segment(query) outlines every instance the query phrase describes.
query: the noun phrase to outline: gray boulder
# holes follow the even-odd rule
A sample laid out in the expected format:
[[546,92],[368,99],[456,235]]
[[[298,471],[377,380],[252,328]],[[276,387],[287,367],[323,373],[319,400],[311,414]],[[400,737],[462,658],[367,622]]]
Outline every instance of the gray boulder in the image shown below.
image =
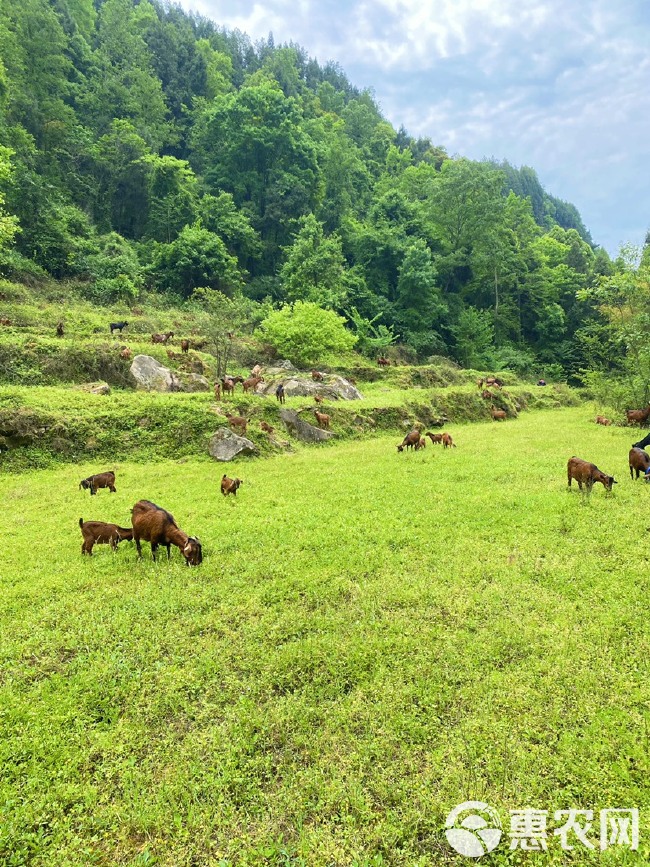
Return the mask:
[[264,372],[268,375],[275,375],[286,374],[287,371],[292,372],[297,372],[297,370],[292,363],[288,360],[283,360],[276,363],[275,366],[266,368]]
[[167,368],[151,356],[143,355],[136,355],[129,370],[136,381],[137,388],[149,391],[169,392],[182,390],[182,383],[178,375]]
[[182,386],[182,390],[188,392],[206,392],[211,390],[210,383],[206,377],[196,373],[188,373],[190,374],[181,375]]
[[350,383],[342,377],[334,375],[326,375],[324,381],[320,382],[297,376],[271,382],[260,383],[255,391],[261,394],[274,394],[278,384],[282,381],[286,397],[311,397],[319,395],[331,400],[341,399],[346,400],[362,400],[362,394]]
[[280,409],[280,415],[289,433],[301,441],[310,442],[321,442],[326,441],[333,437],[334,433],[322,429],[305,422],[294,410],[286,409]]
[[212,437],[208,447],[209,453],[216,461],[226,462],[232,460],[239,455],[252,455],[257,453],[257,449],[253,442],[246,438],[237,435],[227,428],[223,427],[218,430]]

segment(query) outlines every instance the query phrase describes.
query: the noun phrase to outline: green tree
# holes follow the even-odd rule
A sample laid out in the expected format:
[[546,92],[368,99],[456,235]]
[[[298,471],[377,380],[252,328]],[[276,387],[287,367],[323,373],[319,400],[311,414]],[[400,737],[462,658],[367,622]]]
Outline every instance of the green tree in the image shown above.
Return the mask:
[[273,347],[278,354],[289,359],[297,364],[314,364],[329,353],[343,353],[351,350],[356,342],[356,337],[345,328],[345,319],[332,311],[326,310],[311,302],[298,301],[291,305],[286,305],[267,316],[256,331],[256,337]]
[[216,289],[228,296],[232,296],[240,290],[243,284],[243,277],[236,259],[229,254],[224,243],[218,236],[204,228],[198,221],[193,226],[186,226],[172,243],[159,245],[153,257],[151,272],[159,286],[165,291],[187,298],[199,287]]
[[281,269],[280,275],[288,301],[310,301],[324,308],[341,308],[346,299],[346,266],[342,251],[340,238],[335,235],[325,237],[322,224],[317,221],[313,214],[309,214],[300,221],[300,229],[291,246],[285,249],[287,258]]
[[[9,247],[13,242],[16,235],[20,230],[17,218],[13,215],[8,214],[4,209],[5,199],[4,195],[0,191],[0,254]],[[0,146],[0,188],[9,181],[11,174],[11,161],[12,152],[10,149]]]
[[148,170],[147,184],[149,203],[148,210],[147,235],[156,240],[169,243],[176,237],[184,226],[193,222],[196,217],[198,204],[198,183],[195,175],[187,162],[171,156],[146,155],[142,158]]
[[493,341],[494,333],[492,318],[489,311],[481,311],[470,306],[461,311],[456,325],[451,329],[456,341],[455,354],[462,365],[469,368],[480,368],[491,365],[494,347]]

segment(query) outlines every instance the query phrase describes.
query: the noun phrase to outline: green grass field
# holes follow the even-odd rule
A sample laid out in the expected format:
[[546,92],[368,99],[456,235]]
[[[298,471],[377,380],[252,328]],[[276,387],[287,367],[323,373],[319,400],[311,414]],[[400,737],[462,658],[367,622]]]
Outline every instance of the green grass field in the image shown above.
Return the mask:
[[[222,498],[218,483],[225,466],[201,460],[117,464],[117,493],[78,491],[78,480],[104,465],[67,466],[1,478],[4,513],[0,559],[0,865],[164,865],[168,867],[287,865],[365,867],[475,863],[454,855],[444,836],[444,818],[459,801],[482,800],[497,808],[506,827],[509,809],[536,808],[554,810],[639,807],[642,843],[636,856],[619,847],[591,855],[578,843],[572,856],[549,831],[548,853],[538,856],[508,851],[508,839],[478,864],[647,864],[649,791],[648,540],[650,486],[630,480],[626,455],[638,432],[594,426],[589,408],[524,413],[514,422],[449,426],[458,448],[397,455],[395,436],[342,443],[225,467],[245,481],[236,498]],[[131,505],[144,496],[172,511],[182,529],[201,536],[204,565],[188,570],[177,550],[153,565],[147,544],[140,564],[133,545],[97,546],[93,558],[81,558],[78,517],[129,524]],[[620,481],[610,497],[598,484],[589,499],[566,487],[566,461],[573,453],[593,461]]]

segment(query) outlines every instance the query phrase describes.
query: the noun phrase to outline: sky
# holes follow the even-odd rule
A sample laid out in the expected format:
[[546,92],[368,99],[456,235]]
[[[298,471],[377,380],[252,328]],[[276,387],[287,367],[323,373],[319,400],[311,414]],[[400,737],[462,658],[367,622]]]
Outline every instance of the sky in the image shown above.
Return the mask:
[[337,62],[352,85],[372,90],[384,117],[397,129],[403,125],[412,137],[427,137],[451,154],[476,159],[488,157],[534,168],[547,192],[576,206],[594,242],[615,256],[623,243],[642,245],[650,225],[650,0],[319,0],[180,0],[184,9],[198,12],[229,30],[237,28],[255,41],[273,35],[275,46],[294,41],[321,64]]

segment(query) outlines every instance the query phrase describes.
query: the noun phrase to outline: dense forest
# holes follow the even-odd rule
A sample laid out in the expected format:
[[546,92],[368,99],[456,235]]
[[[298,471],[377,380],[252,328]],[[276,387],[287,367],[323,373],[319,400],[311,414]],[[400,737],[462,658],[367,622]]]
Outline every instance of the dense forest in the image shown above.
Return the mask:
[[595,247],[575,207],[546,193],[532,168],[452,156],[426,138],[415,138],[385,121],[371,91],[355,88],[335,63],[320,65],[295,44],[276,46],[271,38],[259,43],[178,8],[147,0],[2,0],[0,7],[0,266],[5,276],[48,274],[81,287],[87,297],[106,303],[135,300],[144,289],[183,301],[201,286],[273,306],[305,300],[340,313],[369,346],[380,347],[398,340],[415,359],[444,353],[469,366],[494,365],[571,374],[590,364],[600,328],[607,327],[595,288],[617,271],[605,251]]

